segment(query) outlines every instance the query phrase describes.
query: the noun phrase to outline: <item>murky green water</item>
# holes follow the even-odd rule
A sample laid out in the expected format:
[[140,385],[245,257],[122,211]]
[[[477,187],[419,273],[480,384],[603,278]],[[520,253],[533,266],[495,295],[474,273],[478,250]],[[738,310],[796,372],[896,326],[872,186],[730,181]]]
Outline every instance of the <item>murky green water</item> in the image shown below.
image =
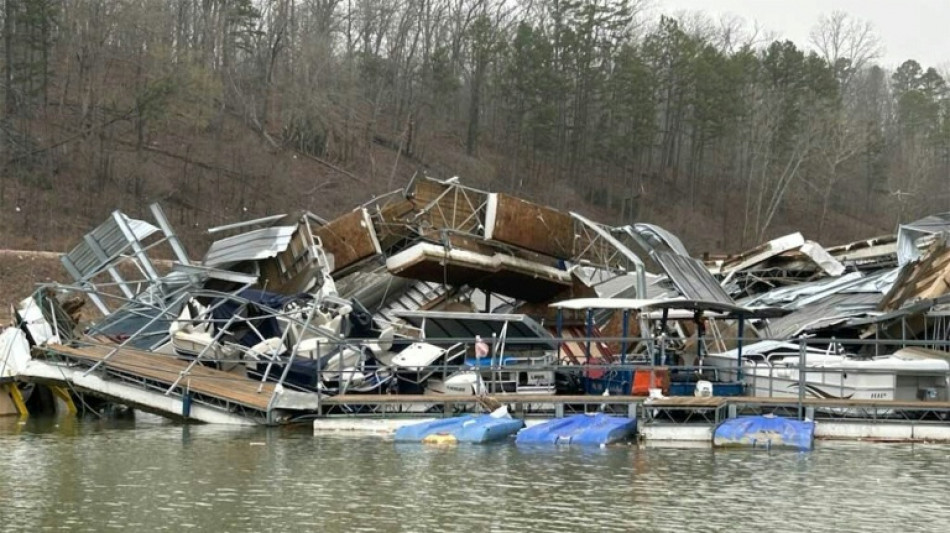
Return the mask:
[[447,447],[396,444],[373,437],[315,437],[307,430],[180,426],[141,420],[133,424],[37,420],[24,424],[0,418],[0,529],[7,531],[44,530],[203,531],[889,531],[947,531],[950,527],[950,505],[946,504],[950,481],[950,446],[821,443],[812,453],[635,448],[522,450],[511,444]]

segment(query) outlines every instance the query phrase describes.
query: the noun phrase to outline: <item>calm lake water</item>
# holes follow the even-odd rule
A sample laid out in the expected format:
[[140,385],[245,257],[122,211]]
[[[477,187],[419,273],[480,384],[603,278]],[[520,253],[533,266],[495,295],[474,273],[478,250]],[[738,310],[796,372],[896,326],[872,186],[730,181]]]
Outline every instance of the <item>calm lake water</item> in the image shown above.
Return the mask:
[[24,424],[7,417],[0,420],[0,527],[3,531],[50,530],[103,531],[491,531],[949,531],[950,510],[946,497],[950,486],[950,446],[822,443],[811,453],[690,448],[520,449],[511,444],[446,447],[397,444],[377,437],[315,437],[310,430],[170,425],[151,418],[133,423],[34,419]]

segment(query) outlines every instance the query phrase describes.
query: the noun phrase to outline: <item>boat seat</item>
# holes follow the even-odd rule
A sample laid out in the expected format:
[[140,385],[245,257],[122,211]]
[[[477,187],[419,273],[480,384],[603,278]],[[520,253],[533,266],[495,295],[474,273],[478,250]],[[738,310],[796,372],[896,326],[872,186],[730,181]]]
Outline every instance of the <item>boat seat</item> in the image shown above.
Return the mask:
[[382,353],[390,351],[392,347],[395,334],[395,329],[391,325],[382,330],[376,342],[366,343],[366,346],[372,351],[374,355],[378,355]]

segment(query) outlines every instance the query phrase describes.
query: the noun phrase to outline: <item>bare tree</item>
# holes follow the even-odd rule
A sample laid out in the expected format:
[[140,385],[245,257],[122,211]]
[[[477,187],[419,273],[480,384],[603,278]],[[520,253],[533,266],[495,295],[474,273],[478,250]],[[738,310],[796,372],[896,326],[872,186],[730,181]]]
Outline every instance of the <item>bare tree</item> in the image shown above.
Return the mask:
[[848,86],[855,73],[863,69],[883,53],[883,45],[871,22],[857,19],[841,11],[835,11],[828,15],[823,15],[810,33],[809,41],[830,66],[835,70],[836,76],[843,86]]

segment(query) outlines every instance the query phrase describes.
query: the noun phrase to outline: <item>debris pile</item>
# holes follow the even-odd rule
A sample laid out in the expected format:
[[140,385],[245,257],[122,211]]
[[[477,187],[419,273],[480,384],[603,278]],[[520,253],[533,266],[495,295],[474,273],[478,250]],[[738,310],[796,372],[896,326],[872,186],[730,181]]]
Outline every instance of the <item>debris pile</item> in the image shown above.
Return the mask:
[[[16,326],[3,335],[7,375],[13,376],[29,357],[25,347],[68,343],[137,349],[308,392],[340,393],[516,394],[590,391],[577,377],[554,369],[586,365],[583,380],[608,376],[590,365],[628,364],[632,362],[705,364],[706,358],[734,365],[757,364],[788,348],[782,341],[809,336],[836,339],[823,353],[855,358],[868,350],[856,342],[873,336],[896,339],[928,338],[941,350],[950,330],[941,310],[950,297],[950,247],[947,243],[950,216],[938,215],[901,227],[897,235],[826,248],[796,233],[775,239],[742,254],[704,263],[690,255],[677,237],[650,223],[613,227],[511,196],[467,187],[457,180],[418,178],[404,189],[376,198],[331,221],[303,210],[208,229],[217,238],[198,260],[189,255],[158,205],[151,205],[152,221],[137,220],[117,211],[61,258],[73,282],[47,284],[16,308]],[[83,301],[82,295],[103,318],[81,326],[76,318]],[[175,260],[166,265],[153,259],[156,247],[167,247]],[[738,338],[778,339],[777,343],[743,346]],[[637,390],[628,379],[626,394]]]

